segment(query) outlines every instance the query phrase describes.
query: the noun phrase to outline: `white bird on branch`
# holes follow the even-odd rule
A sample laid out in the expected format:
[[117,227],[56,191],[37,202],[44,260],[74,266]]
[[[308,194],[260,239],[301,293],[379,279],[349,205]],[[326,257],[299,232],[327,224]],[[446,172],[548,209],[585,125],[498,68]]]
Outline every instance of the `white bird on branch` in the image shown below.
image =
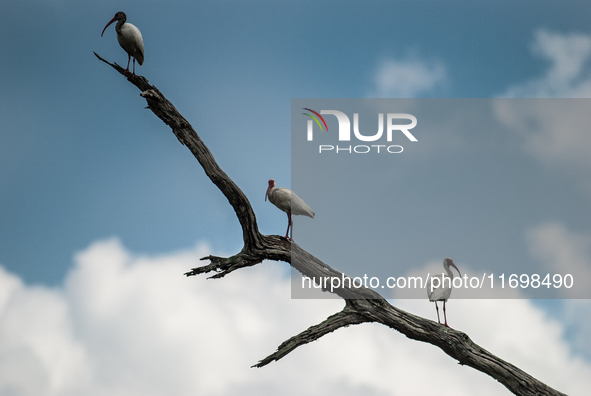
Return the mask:
[[[287,213],[288,219],[288,225],[285,239],[293,240],[292,236],[293,232],[293,227],[291,215],[303,215],[314,218],[315,214],[309,206],[302,199],[289,189],[280,187],[276,187],[274,179],[270,179],[268,182],[268,186],[265,197],[265,201],[268,198],[271,203],[281,210]],[[290,228],[291,226],[291,237],[289,234]]]
[[120,45],[128,54],[128,62],[126,70],[126,74],[129,73],[129,66],[132,56],[133,58],[133,74],[135,77],[135,60],[140,64],[138,65],[143,65],[144,59],[144,46],[142,36],[140,30],[135,26],[129,23],[126,23],[126,14],[121,11],[116,13],[112,20],[106,25],[101,34],[102,37],[106,28],[114,22],[118,21],[115,28],[117,35],[117,39]]
[[[446,316],[446,302],[449,298],[452,290],[452,286],[454,275],[449,267],[452,266],[457,270],[461,277],[460,271],[450,258],[444,258],[443,266],[447,274],[447,277],[443,274],[431,277],[427,280],[427,293],[430,302],[435,302],[438,320],[441,325],[437,302],[438,301],[443,301],[444,326],[448,327]],[[432,284],[435,278],[435,285]]]

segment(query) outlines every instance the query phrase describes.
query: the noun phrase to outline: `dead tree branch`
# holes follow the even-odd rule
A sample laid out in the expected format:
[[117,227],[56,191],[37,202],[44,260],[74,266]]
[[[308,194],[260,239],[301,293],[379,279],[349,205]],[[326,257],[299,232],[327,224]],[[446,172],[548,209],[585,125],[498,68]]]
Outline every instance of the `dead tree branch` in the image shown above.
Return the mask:
[[[343,286],[332,291],[344,299],[346,304],[343,310],[329,317],[321,323],[311,327],[281,344],[276,351],[252,367],[262,367],[285,356],[298,347],[313,341],[340,328],[367,322],[377,322],[399,331],[411,339],[428,343],[438,347],[461,364],[472,367],[496,379],[515,394],[521,396],[564,395],[534,378],[515,366],[499,358],[476,344],[463,332],[445,327],[433,321],[416,316],[394,307],[375,291],[365,288],[346,287],[346,281]],[[149,84],[145,77],[126,74],[123,68],[105,60],[95,53],[98,58],[114,68],[141,91],[141,96],[146,99],[150,110],[171,128],[177,139],[191,151],[213,183],[220,189],[234,210],[242,227],[244,246],[240,252],[229,258],[209,256],[201,260],[209,260],[210,264],[195,268],[184,275],[189,276],[214,272],[213,278],[221,278],[235,270],[255,265],[265,260],[284,261],[304,275],[313,279],[322,279],[326,277],[343,277],[342,273],[332,268],[304,250],[296,244],[276,235],[263,235],[259,232],[254,212],[246,196],[239,188],[219,167],[211,153],[189,123],[155,86]]]

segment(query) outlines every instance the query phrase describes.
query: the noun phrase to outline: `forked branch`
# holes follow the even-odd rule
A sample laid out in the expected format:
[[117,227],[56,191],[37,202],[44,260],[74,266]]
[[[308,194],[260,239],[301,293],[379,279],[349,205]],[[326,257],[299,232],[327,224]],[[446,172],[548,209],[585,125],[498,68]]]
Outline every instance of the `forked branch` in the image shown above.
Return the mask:
[[[445,327],[433,321],[416,316],[394,307],[375,291],[363,287],[357,288],[347,287],[344,281],[342,286],[331,291],[345,300],[346,304],[343,310],[329,317],[321,323],[311,327],[281,344],[276,351],[252,367],[262,367],[275,360],[279,360],[301,345],[314,341],[331,332],[350,325],[371,322],[381,323],[404,334],[409,338],[437,346],[461,364],[470,366],[496,379],[516,395],[563,395],[516,367],[492,354],[476,344],[463,332]],[[211,153],[189,123],[155,86],[149,84],[144,77],[125,74],[124,69],[105,60],[95,53],[100,60],[110,65],[140,89],[142,97],[146,99],[150,110],[171,128],[177,139],[191,151],[213,183],[220,189],[234,210],[242,227],[244,246],[240,253],[228,258],[209,256],[202,259],[209,260],[210,264],[195,268],[184,275],[191,276],[214,271],[212,278],[221,278],[235,270],[255,265],[265,260],[284,261],[304,275],[313,279],[335,276],[341,278],[343,274],[327,265],[292,242],[275,235],[263,235],[259,232],[254,212],[246,196],[230,178],[219,167]]]

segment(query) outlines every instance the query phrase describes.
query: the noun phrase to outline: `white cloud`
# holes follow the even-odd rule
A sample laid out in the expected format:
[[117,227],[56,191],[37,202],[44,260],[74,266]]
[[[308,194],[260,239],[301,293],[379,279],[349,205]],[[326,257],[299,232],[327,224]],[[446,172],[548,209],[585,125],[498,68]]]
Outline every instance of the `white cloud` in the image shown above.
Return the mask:
[[591,334],[591,300],[587,299],[583,300],[572,300],[565,300],[564,308],[562,312],[563,321],[566,325],[567,336],[570,340],[570,342],[577,351],[587,357],[587,359],[591,358],[591,343],[589,343],[589,334]]
[[[570,231],[561,223],[554,222],[540,225],[531,229],[527,233],[527,239],[530,255],[542,263],[546,270],[552,273],[563,274],[571,274],[578,285],[584,285],[582,289],[586,291],[591,283],[591,235],[578,234]],[[582,298],[587,296],[581,296],[576,293],[577,288],[561,288],[560,290],[564,292],[565,296]]]
[[[384,395],[436,393],[440,395],[497,395],[506,393],[504,387],[485,375],[460,365],[436,348],[410,340],[383,326],[366,324],[342,329],[296,351],[281,360],[261,369],[250,369],[251,365],[275,350],[281,342],[342,308],[340,300],[291,300],[288,280],[282,263],[268,263],[233,273],[223,280],[207,280],[203,277],[185,278],[182,273],[200,263],[198,259],[210,253],[206,246],[159,257],[140,257],[129,252],[116,240],[97,242],[76,256],[76,263],[63,286],[55,289],[25,285],[15,276],[0,269],[0,395],[163,395],[249,395],[352,394]],[[479,344],[568,394],[584,394],[591,385],[591,365],[571,355],[562,335],[562,325],[548,319],[540,309],[523,300],[451,300],[448,311],[452,325],[467,332]],[[425,299],[398,302],[411,312],[433,318],[432,305]]]
[[546,100],[542,101],[520,100],[505,100],[501,99],[494,102],[494,110],[499,119],[510,129],[520,134],[524,138],[525,150],[541,162],[548,165],[556,165],[566,168],[571,171],[591,170],[591,135],[588,130],[589,116],[589,105],[587,101],[573,100]]
[[[539,225],[528,230],[526,237],[530,254],[540,262],[546,270],[562,274],[569,273],[573,275],[574,281],[588,292],[591,281],[591,234],[578,233],[570,230],[563,224],[559,222],[552,222]],[[562,314],[566,328],[574,348],[591,357],[591,346],[587,340],[591,330],[591,302],[587,300],[580,300],[570,299],[564,301]],[[569,289],[562,289],[567,297],[576,298],[577,293],[569,293]]]
[[548,168],[560,171],[568,178],[573,180],[575,184],[587,197],[591,196],[591,136],[589,129],[590,117],[588,100],[564,99],[549,99],[533,101],[529,99],[500,99],[493,102],[494,111],[501,123],[505,125],[508,131],[518,134],[523,140],[523,150]]
[[89,380],[88,360],[82,345],[75,339],[66,301],[62,291],[54,290],[43,287],[27,287],[15,276],[7,273],[0,266],[0,289],[2,293],[0,300],[0,395],[30,395],[75,394],[80,383]]
[[[546,165],[557,166],[579,177],[579,182],[586,190],[591,191],[591,186],[588,181],[591,164],[591,136],[588,132],[589,118],[588,101],[577,100],[514,101],[500,100],[495,102],[495,113],[506,126],[524,137],[525,150]],[[582,34],[561,34],[540,30],[535,33],[535,40],[531,51],[549,61],[550,65],[544,75],[527,82],[510,87],[501,97],[520,98],[591,98],[591,36]]]
[[591,76],[589,72],[589,60],[591,56],[591,36],[582,34],[566,34],[554,33],[544,30],[540,30],[535,33],[534,43],[532,47],[532,53],[550,62],[550,66],[544,75],[526,82],[509,88],[501,97],[507,97],[544,98],[571,97],[575,98],[586,97],[591,97]]
[[367,96],[379,98],[387,97],[400,98],[410,98],[428,94],[434,90],[445,85],[447,80],[447,72],[445,66],[438,62],[427,62],[419,60],[407,60],[403,61],[393,60],[385,60],[379,66],[374,77],[375,89]]

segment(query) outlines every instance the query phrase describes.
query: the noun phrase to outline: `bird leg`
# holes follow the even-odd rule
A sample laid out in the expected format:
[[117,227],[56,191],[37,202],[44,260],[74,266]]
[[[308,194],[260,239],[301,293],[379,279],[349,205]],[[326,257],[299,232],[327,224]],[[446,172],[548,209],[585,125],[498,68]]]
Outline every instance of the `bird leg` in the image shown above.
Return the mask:
[[135,76],[135,64],[136,60],[134,55],[133,60],[133,76]]
[[288,225],[286,233],[285,238],[289,240],[293,240],[292,239],[289,235],[290,227],[291,227],[293,231],[291,215],[290,213],[287,213],[288,219]]
[[128,62],[127,67],[125,71],[125,74],[129,74],[129,67],[131,59],[131,55],[129,53],[128,55]]
[[[440,321],[439,311],[438,308],[437,301],[435,301],[437,315],[438,319],[438,323],[441,324]],[[445,302],[444,303],[445,305]]]
[[449,327],[447,323],[446,314],[446,300],[443,301],[444,322],[445,320],[444,326]]

